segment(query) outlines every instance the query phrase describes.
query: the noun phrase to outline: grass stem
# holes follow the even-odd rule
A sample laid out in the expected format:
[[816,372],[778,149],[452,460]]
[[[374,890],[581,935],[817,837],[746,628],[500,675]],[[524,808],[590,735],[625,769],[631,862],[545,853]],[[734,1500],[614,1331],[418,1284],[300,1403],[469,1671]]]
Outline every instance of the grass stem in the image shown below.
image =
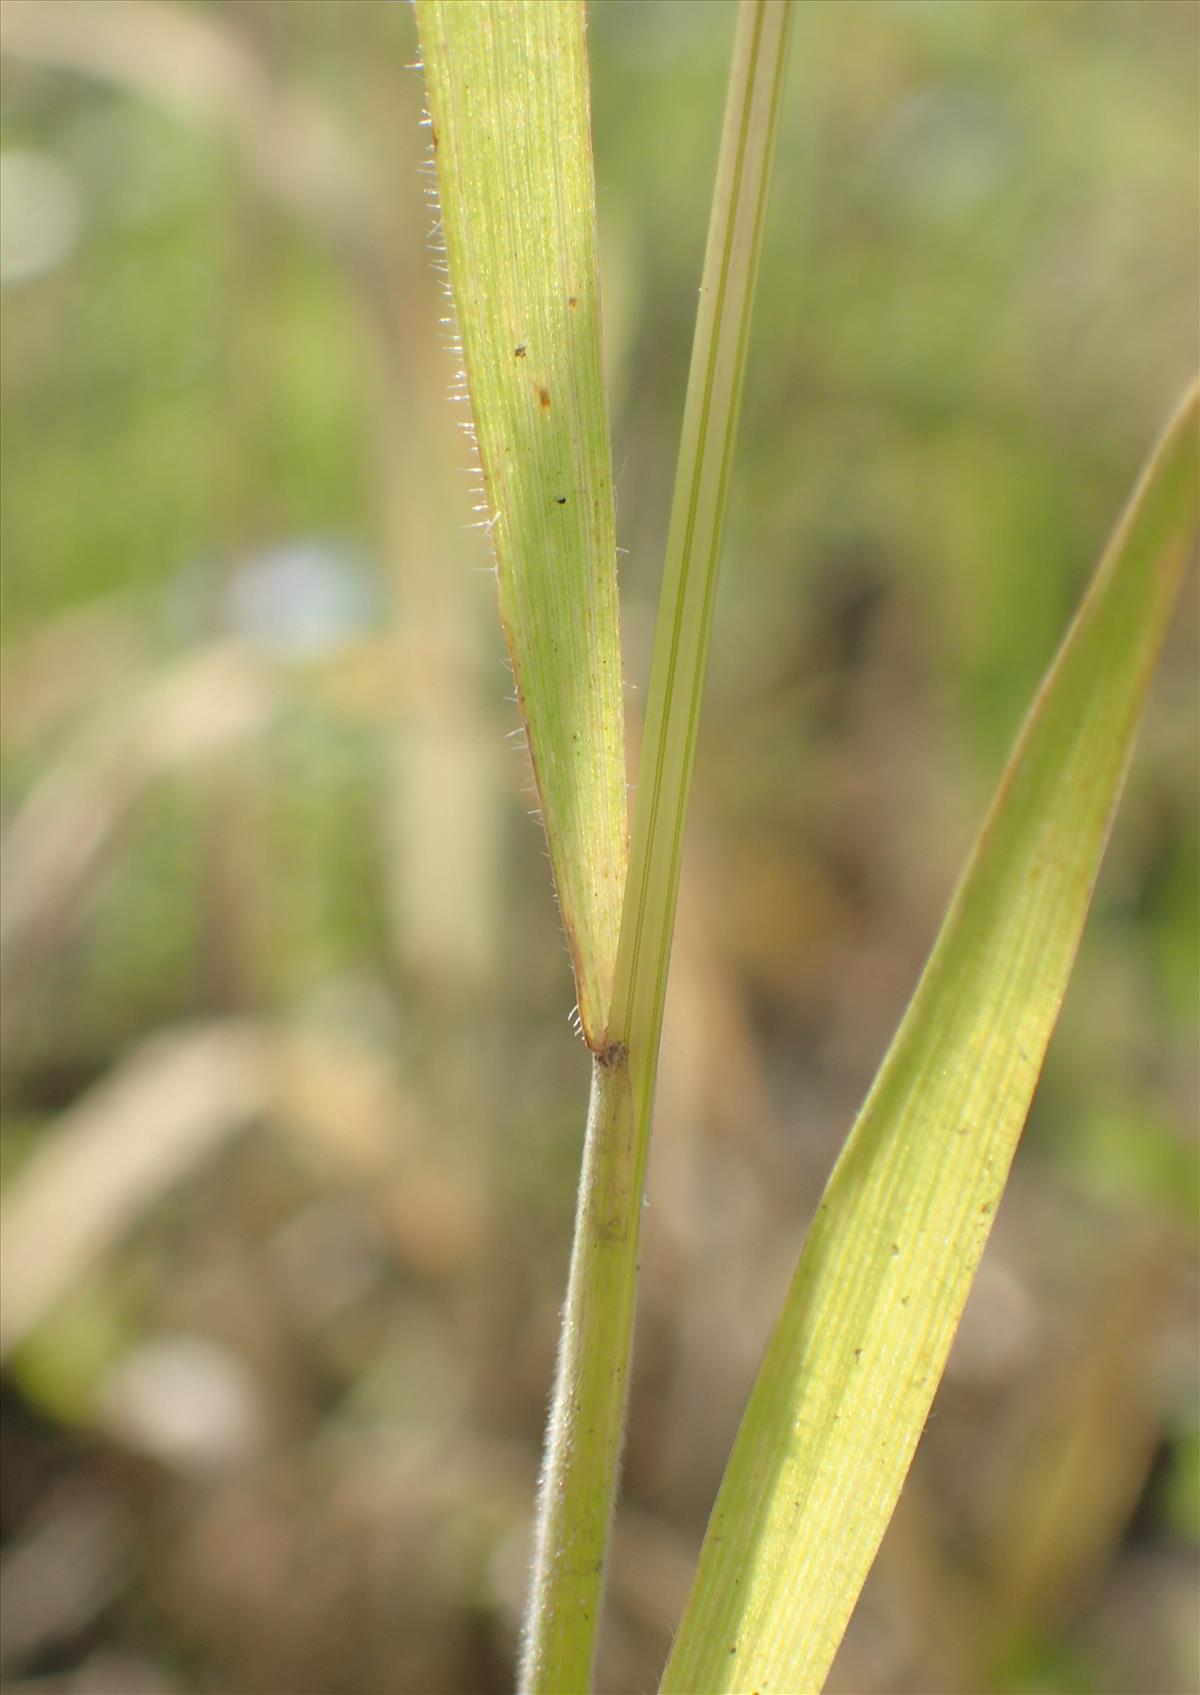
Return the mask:
[[627,1052],[619,1047],[593,1059],[591,1092],[572,1256],[538,1507],[533,1581],[518,1687],[527,1694],[555,1695],[589,1688],[608,1537],[622,1447],[636,1292],[646,1140],[635,1138]]
[[634,1317],[641,1205],[688,793],[695,751],[725,510],[791,21],[791,0],[741,0],[686,403],[649,693],[634,829],[606,1050],[595,1061],[572,1261],[539,1505],[534,1575],[520,1687],[528,1695],[578,1695],[590,1686],[608,1529],[617,1492]]

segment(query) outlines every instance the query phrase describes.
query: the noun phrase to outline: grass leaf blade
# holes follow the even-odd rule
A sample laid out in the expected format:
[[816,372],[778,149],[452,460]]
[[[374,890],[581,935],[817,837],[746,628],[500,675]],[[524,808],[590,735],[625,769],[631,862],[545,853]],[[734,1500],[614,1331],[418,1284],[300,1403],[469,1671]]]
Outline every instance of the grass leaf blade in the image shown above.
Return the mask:
[[728,489],[734,453],[753,306],[793,17],[791,0],[742,0],[739,17],[688,386],[640,758],[627,894],[622,917],[610,1033],[629,1050],[638,1120],[648,1126],[653,1094],[680,870],[684,824],[694,761]]
[[907,1473],[1006,1179],[1069,975],[1150,678],[1198,517],[1198,391],[1193,388],[1153,457],[1027,720],[916,993],[829,1182],[748,1404],[705,1538],[697,1578],[661,1685],[665,1692],[758,1690],[809,1695],[821,1687]]
[[445,246],[496,562],[502,614],[576,983],[581,1025],[590,1047],[600,1048],[607,1020],[626,864],[626,814],[622,682],[618,624],[614,504],[609,423],[603,376],[584,9],[581,0],[418,0],[417,13],[425,67]]

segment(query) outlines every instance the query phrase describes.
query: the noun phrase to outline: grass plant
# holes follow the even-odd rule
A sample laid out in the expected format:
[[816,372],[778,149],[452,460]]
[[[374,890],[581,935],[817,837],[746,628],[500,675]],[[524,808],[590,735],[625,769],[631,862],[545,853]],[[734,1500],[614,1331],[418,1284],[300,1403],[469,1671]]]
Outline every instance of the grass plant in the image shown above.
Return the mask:
[[[445,247],[505,629],[593,1071],[575,1233],[542,1484],[520,1686],[563,1695],[590,1687],[609,1527],[617,1488],[634,1312],[644,1176],[688,793],[697,740],[718,562],[792,13],[790,0],[741,0],[682,433],[628,859],[612,469],[603,381],[584,13],[581,0],[417,0]],[[1197,391],[1191,391],[1154,454],[1022,730],[925,972],[824,1195],[736,1440],[662,1687],[677,1692],[819,1690],[900,1491],[995,1213],[1067,981],[1151,674],[1197,517]]]

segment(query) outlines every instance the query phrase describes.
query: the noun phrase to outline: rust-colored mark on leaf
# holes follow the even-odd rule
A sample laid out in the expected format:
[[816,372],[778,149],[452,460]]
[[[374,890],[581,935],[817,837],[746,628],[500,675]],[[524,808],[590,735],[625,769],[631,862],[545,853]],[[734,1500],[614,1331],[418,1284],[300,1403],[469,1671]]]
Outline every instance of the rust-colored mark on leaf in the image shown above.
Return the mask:
[[539,387],[538,392],[538,396],[540,405],[543,410],[548,410],[551,405],[551,397],[548,389],[544,385]]

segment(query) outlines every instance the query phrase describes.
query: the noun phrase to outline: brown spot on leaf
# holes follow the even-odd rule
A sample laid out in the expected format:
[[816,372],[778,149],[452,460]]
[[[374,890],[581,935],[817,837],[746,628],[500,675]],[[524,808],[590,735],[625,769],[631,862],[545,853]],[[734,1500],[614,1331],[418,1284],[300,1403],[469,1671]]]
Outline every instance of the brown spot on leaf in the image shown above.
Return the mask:
[[514,350],[514,358],[526,358],[527,348],[526,344],[520,344]]
[[543,410],[549,409],[551,405],[551,397],[549,391],[544,385],[538,388],[538,394],[539,402]]

